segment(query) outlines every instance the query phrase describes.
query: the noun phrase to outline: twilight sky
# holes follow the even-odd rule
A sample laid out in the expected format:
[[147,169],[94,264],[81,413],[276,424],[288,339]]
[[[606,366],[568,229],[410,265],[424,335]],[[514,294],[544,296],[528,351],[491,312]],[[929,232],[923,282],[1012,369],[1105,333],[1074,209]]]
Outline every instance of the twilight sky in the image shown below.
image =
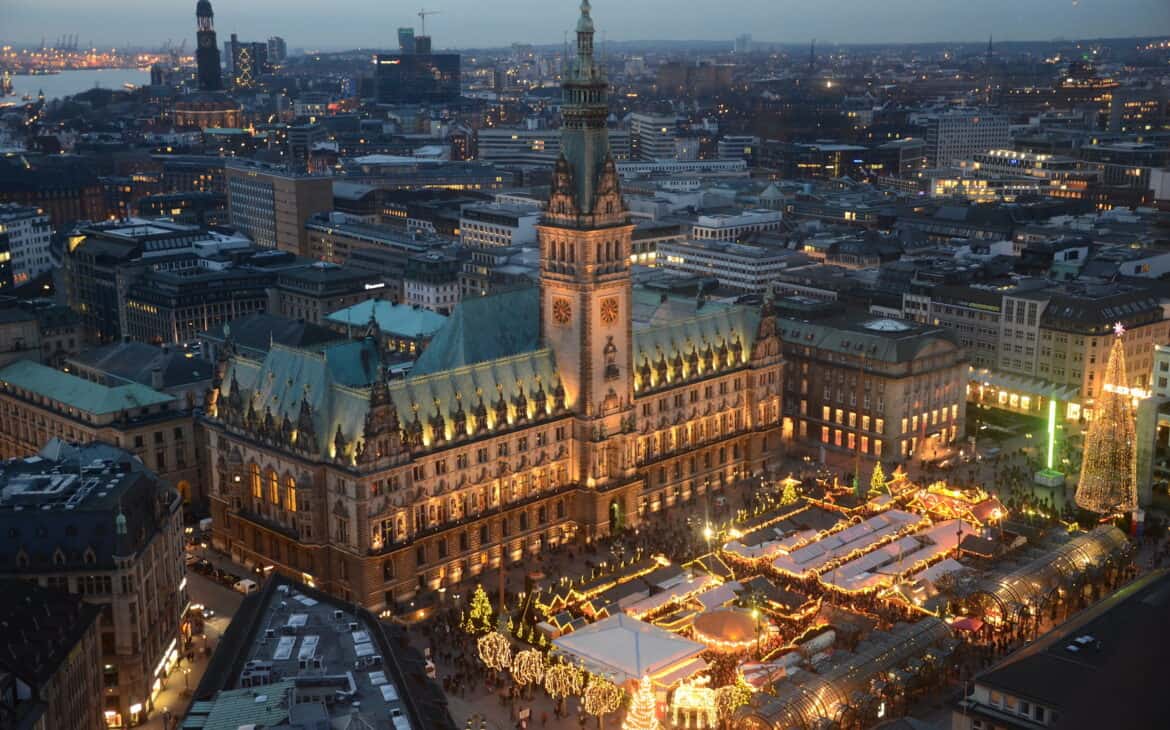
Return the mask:
[[[1170,35],[1170,0],[722,0],[593,0],[596,25],[612,40],[669,39],[730,39],[740,33],[751,33],[757,40],[806,43],[813,36],[824,42],[905,42],[943,40],[979,41],[991,34],[1003,40]],[[443,12],[426,20],[436,47],[502,46],[514,42],[557,43],[573,25],[578,1],[574,0],[233,0],[212,0],[221,37],[235,32],[246,40],[262,40],[273,34],[285,37],[290,48],[393,47],[397,26],[416,25],[419,5]],[[188,48],[193,48],[195,0],[0,0],[0,42],[37,43],[43,35],[49,42],[66,33],[78,33],[83,44],[91,41],[102,47],[129,43],[147,45],[189,37]]]

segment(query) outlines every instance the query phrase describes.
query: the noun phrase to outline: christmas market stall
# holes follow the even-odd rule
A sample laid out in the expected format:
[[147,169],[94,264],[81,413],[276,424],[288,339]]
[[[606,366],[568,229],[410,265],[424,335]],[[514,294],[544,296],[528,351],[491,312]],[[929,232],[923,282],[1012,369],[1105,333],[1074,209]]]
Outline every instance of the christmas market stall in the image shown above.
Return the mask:
[[614,683],[622,686],[647,675],[659,686],[666,688],[707,669],[707,664],[700,656],[705,646],[624,614],[618,614],[556,639],[552,643],[554,653],[594,674],[611,678]]

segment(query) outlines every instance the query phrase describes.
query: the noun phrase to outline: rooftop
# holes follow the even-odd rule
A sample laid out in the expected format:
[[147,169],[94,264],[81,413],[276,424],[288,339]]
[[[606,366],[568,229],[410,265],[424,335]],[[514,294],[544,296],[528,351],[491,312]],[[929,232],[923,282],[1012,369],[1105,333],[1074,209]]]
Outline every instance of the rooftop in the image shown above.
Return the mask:
[[366,328],[373,319],[380,330],[384,333],[409,337],[430,337],[446,323],[447,317],[427,309],[413,306],[395,304],[384,300],[368,300],[329,314],[325,319],[329,323],[347,327]]
[[99,606],[83,602],[78,596],[59,591],[42,588],[31,580],[0,579],[0,631],[9,638],[0,654],[0,670],[13,674],[36,688],[50,679],[67,659],[91,625],[97,620],[101,610]]
[[89,414],[104,415],[170,403],[175,399],[171,396],[138,383],[131,383],[112,387],[93,382],[31,361],[19,360],[12,363],[0,370],[0,387],[6,390],[19,389]]
[[1163,570],[1150,573],[1086,610],[1032,644],[1012,654],[976,678],[975,682],[1056,709],[1061,715],[1060,727],[1161,727],[1164,723],[1164,700],[1157,692],[1150,692],[1148,679],[1160,672],[1166,652],[1170,650],[1170,628],[1164,619],[1170,610],[1170,572]]
[[379,622],[371,613],[279,576],[272,577],[259,592],[248,597],[235,616],[194,695],[194,701],[181,727],[205,730],[233,730],[248,725],[311,729],[326,727],[369,727],[402,730],[454,730],[442,692],[425,675],[421,659],[404,642],[392,641],[399,628]]

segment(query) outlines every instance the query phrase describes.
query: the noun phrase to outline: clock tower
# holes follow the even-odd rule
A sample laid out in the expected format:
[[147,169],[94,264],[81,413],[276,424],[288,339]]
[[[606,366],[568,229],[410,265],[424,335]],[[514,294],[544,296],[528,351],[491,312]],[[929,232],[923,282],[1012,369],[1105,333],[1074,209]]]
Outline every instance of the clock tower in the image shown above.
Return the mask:
[[198,84],[201,91],[222,91],[222,75],[220,63],[220,57],[214,25],[214,16],[210,0],[199,0],[196,7],[197,29],[197,44],[196,55]]
[[576,55],[566,63],[563,91],[561,154],[555,165],[547,211],[539,227],[540,257],[541,340],[554,351],[567,396],[577,416],[576,437],[587,446],[578,462],[578,480],[591,484],[615,483],[633,475],[632,460],[620,438],[611,438],[628,430],[633,412],[632,339],[630,259],[633,227],[621,195],[618,176],[610,150],[607,128],[607,81],[593,54],[594,28],[589,0],[582,0],[576,32]]

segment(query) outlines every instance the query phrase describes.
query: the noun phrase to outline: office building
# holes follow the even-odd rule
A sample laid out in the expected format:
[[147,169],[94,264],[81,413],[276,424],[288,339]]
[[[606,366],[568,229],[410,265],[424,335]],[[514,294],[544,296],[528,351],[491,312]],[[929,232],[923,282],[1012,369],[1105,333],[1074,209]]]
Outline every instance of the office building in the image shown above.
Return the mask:
[[932,168],[957,164],[961,161],[972,158],[975,154],[994,149],[1011,149],[1011,141],[1008,117],[990,111],[964,110],[928,115],[922,119],[926,148],[926,166]]
[[0,273],[0,293],[6,287],[19,287],[54,267],[50,254],[50,242],[52,231],[48,216],[39,208],[25,206],[0,204]]
[[96,382],[40,364],[27,361],[16,361],[0,369],[0,404],[4,417],[0,424],[0,458],[25,458],[36,454],[39,448],[53,437],[70,442],[103,441],[127,450],[176,488],[186,503],[203,499],[192,414],[192,403],[138,382],[119,380]]
[[419,36],[414,38],[417,50],[413,53],[381,54],[376,56],[374,78],[376,97],[378,104],[441,104],[453,102],[459,99],[461,94],[461,56],[456,53],[433,53],[418,47],[425,37]]
[[[134,455],[104,443],[74,446],[53,438],[37,453],[38,459],[15,458],[0,465],[0,552],[12,557],[0,566],[0,577],[27,579],[49,589],[73,593],[100,610],[101,699],[107,727],[131,727],[143,723],[152,713],[163,710],[153,704],[165,681],[177,665],[181,643],[191,632],[183,620],[187,603],[180,499],[176,491],[143,465]],[[76,727],[87,720],[82,715],[56,727]],[[62,701],[82,703],[90,698],[70,697]],[[11,408],[5,403],[5,423],[10,422]]]
[[403,274],[404,303],[409,306],[418,306],[447,316],[460,300],[461,295],[459,274],[462,268],[461,261],[457,257],[439,252],[430,252],[410,257],[406,262]]
[[[495,127],[476,130],[477,159],[504,165],[553,165],[560,153],[560,130]],[[622,162],[630,160],[630,133],[622,130],[609,130],[613,155],[616,161]]]
[[82,730],[103,730],[106,726],[103,710],[103,673],[101,660],[99,622],[101,609],[63,591],[42,588],[31,581],[0,579],[0,626],[4,626],[4,650],[0,655],[0,726],[25,730],[55,730],[59,728]]
[[1156,569],[1080,613],[977,674],[954,706],[951,722],[952,730],[1033,730],[1046,727],[1077,727],[1156,728],[1164,724],[1164,705],[1158,692],[1152,692],[1148,680],[1160,671],[1163,656],[1170,646],[1162,623],[1170,604],[1170,573]]
[[312,175],[258,162],[233,160],[226,165],[225,174],[229,213],[233,226],[260,247],[288,251],[298,255],[307,256],[309,252],[305,223],[313,214],[330,211],[333,205],[332,178]]
[[1052,282],[1042,280],[1021,282],[1014,286],[940,285],[923,290],[915,286],[903,296],[904,317],[949,328],[971,354],[972,370],[969,400],[1001,409],[1046,416],[1050,401],[1056,401],[1058,417],[1077,420],[1091,415],[1093,402],[1103,387],[1108,354],[1119,323],[1125,348],[1129,387],[1148,389],[1154,366],[1154,346],[1170,338],[1170,323],[1157,296],[1143,286],[1121,283]]
[[229,59],[228,66],[228,71],[232,78],[233,86],[237,88],[246,89],[255,87],[259,81],[261,76],[269,72],[268,51],[268,43],[240,41],[234,32],[229,41],[225,42],[225,56]]
[[267,39],[267,59],[270,65],[279,65],[284,63],[288,55],[286,42],[284,38],[278,36],[274,36]]
[[336,263],[353,262],[353,257],[360,251],[380,251],[390,256],[399,258],[402,264],[390,268],[386,272],[387,277],[392,279],[399,274],[407,257],[428,251],[434,245],[440,245],[440,241],[395,226],[370,224],[350,221],[347,215],[319,214],[311,218],[305,225],[309,248],[309,256],[314,259]]
[[747,135],[723,135],[717,143],[717,158],[722,159],[743,159],[748,161],[750,165],[755,159],[761,141],[758,137]]
[[66,359],[64,369],[69,373],[108,387],[114,387],[135,383],[174,397],[180,409],[189,411],[201,406],[212,377],[212,364],[196,352],[187,348],[151,345],[142,342],[128,341],[90,349]]
[[342,265],[324,261],[315,261],[296,267],[283,268],[275,273],[275,280],[269,290],[268,312],[279,316],[302,320],[316,324],[324,324],[326,316],[331,312],[357,304],[380,294],[386,285],[381,274],[348,264]]
[[784,400],[785,432],[798,439],[830,449],[862,454],[871,459],[934,459],[944,455],[965,437],[966,394],[969,368],[966,354],[950,330],[880,317],[863,318],[832,305],[802,297],[789,297],[778,302],[782,315],[776,324],[784,343],[786,390]]
[[699,311],[634,330],[629,257],[633,230],[606,142],[607,84],[593,57],[593,25],[587,2],[578,21],[576,54],[564,81],[562,157],[554,169],[548,212],[540,226],[540,287],[461,301],[405,379],[390,381],[372,341],[362,340],[314,350],[275,346],[263,357],[228,354],[206,414],[212,489],[213,543],[238,560],[273,566],[276,573],[309,580],[326,592],[374,610],[415,616],[409,600],[442,587],[471,585],[485,570],[511,564],[577,537],[590,540],[627,528],[766,468],[779,452],[780,344],[770,310],[744,306]]
[[181,727],[219,728],[218,720],[227,717],[234,728],[392,728],[396,730],[456,730],[442,689],[427,673],[425,658],[409,645],[405,628],[382,620],[362,607],[340,601],[301,582],[277,576],[268,580],[258,593],[246,599],[244,609],[236,613],[202,681],[193,692],[194,701]]
[[635,113],[630,115],[631,158],[635,160],[648,161],[676,160],[676,149],[675,142],[678,135],[678,118],[672,114]]
[[210,0],[198,0],[196,9],[197,29],[197,38],[196,59],[198,84],[200,91],[213,92],[222,90],[222,74],[218,47],[214,25],[214,15]]
[[0,156],[0,203],[10,203],[39,209],[48,216],[50,225],[56,229],[84,220],[106,220],[108,208],[105,188],[96,173],[83,158],[67,155],[44,156],[31,163],[18,156]]
[[470,247],[493,246],[509,247],[514,246],[536,245],[536,226],[542,214],[540,210],[495,204],[493,205],[467,206],[463,208],[460,223],[460,239],[463,244]]
[[802,253],[786,249],[733,243],[725,241],[690,239],[657,243],[655,261],[658,266],[703,277],[716,279],[720,285],[742,292],[765,293],[778,273],[791,267],[810,264],[810,259]]
[[691,227],[691,237],[701,241],[737,241],[750,234],[777,230],[781,227],[783,215],[778,211],[763,209],[753,209],[735,213],[718,213],[699,215]]
[[399,47],[401,54],[410,54],[414,53],[416,48],[414,27],[399,27],[397,33]]

